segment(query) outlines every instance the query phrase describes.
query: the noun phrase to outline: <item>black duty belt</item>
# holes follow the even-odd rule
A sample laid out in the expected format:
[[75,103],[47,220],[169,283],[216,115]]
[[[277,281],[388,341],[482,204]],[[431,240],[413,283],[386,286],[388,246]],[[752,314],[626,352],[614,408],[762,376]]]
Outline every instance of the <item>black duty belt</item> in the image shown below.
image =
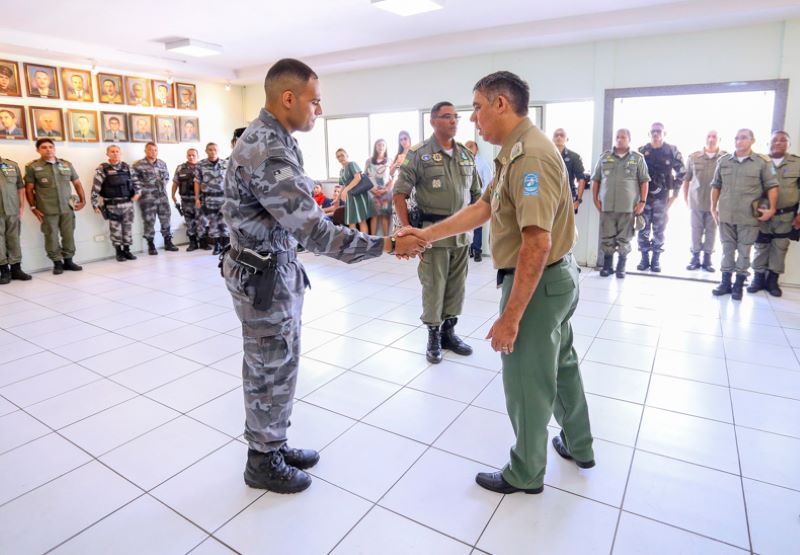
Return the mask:
[[788,213],[796,213],[800,205],[798,204],[794,204],[794,205],[787,207],[781,208],[776,210],[775,215],[780,215]]
[[104,198],[104,205],[109,206],[123,204],[132,202],[131,198]]
[[292,263],[296,258],[296,251],[268,252],[259,252],[249,249],[238,250],[231,247],[229,253],[232,260],[247,267],[249,271],[254,273],[261,272]]
[[[504,278],[508,275],[514,275],[516,268],[502,268],[497,270],[497,282],[496,282],[498,286],[502,285]],[[563,257],[548,265],[544,268],[547,269],[553,267],[563,262],[566,257]]]
[[428,222],[435,223],[447,219],[450,215],[437,215],[433,214],[421,213],[421,222]]
[[225,193],[223,192],[202,192],[203,196],[208,197],[223,197]]

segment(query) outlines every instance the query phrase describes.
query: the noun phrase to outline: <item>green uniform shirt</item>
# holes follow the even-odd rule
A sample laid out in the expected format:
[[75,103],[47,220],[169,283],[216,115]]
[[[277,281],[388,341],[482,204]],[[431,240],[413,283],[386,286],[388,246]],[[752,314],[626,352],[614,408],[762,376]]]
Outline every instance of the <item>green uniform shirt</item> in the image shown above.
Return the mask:
[[707,156],[704,150],[698,151],[691,154],[687,160],[686,171],[684,179],[689,182],[689,209],[710,212],[710,198],[711,184],[719,159],[727,153],[718,149],[716,153],[711,157]]
[[760,222],[753,216],[752,207],[754,201],[766,196],[766,190],[778,186],[775,169],[770,158],[752,152],[740,162],[734,153],[727,154],[721,157],[717,165],[711,186],[720,189],[718,208],[721,222],[738,225],[746,225],[757,226]]
[[551,264],[572,251],[577,236],[574,220],[573,202],[568,180],[568,174],[560,153],[548,138],[527,118],[512,131],[495,160],[497,177],[484,193],[482,199],[491,204],[491,240],[493,261],[496,268],[515,268],[522,241],[522,229],[534,225],[551,233],[551,249],[546,263]]
[[[450,216],[480,198],[482,186],[471,151],[461,144],[453,141],[452,157],[444,151],[436,138],[432,137],[423,142],[410,148],[400,169],[398,178],[394,185],[394,194],[402,194],[408,197],[413,190],[417,204],[423,213],[438,216]],[[470,245],[470,233],[464,233],[434,242],[434,247],[460,247]],[[423,227],[431,226],[432,222],[423,221]]]
[[641,153],[631,149],[623,156],[618,156],[612,148],[601,155],[593,173],[592,180],[600,182],[599,196],[603,212],[633,213],[635,204],[641,200],[640,183],[650,181],[648,169],[644,158]]
[[[800,200],[800,157],[787,153],[780,165],[775,167],[776,174],[779,184],[779,196],[777,204],[778,209],[791,207],[797,205]],[[794,215],[791,212],[775,217],[793,219]]]
[[18,190],[24,188],[24,185],[21,172],[17,163],[8,159],[0,158],[0,215],[5,216],[18,216],[20,207],[19,202]]
[[32,183],[34,187],[36,207],[43,213],[47,215],[63,214],[71,210],[69,202],[72,192],[72,182],[78,180],[79,176],[71,163],[65,160],[57,158],[52,164],[41,158],[29,163],[25,169],[25,184]]

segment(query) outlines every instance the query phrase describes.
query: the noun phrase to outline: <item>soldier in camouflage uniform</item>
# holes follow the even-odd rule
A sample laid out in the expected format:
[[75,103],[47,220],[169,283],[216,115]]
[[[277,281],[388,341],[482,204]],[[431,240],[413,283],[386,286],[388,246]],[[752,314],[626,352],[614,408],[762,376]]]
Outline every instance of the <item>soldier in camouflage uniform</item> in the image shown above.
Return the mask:
[[154,244],[155,225],[156,217],[158,217],[166,251],[178,251],[177,247],[173,244],[170,226],[171,211],[165,188],[169,181],[169,172],[165,162],[157,158],[158,148],[154,142],[148,142],[145,147],[145,157],[132,165],[132,177],[134,185],[140,192],[141,196],[139,202],[144,224],[144,231],[143,235],[148,244],[148,254],[157,255],[158,253]]
[[[656,122],[651,125],[650,134],[651,142],[639,148],[639,152],[644,156],[650,177],[649,189],[643,215],[646,227],[639,231],[638,243],[642,258],[636,269],[642,271],[649,269],[654,272],[661,272],[660,256],[663,251],[665,229],[668,222],[668,210],[678,195],[685,171],[681,154],[675,146],[667,144],[664,140],[665,133],[663,124]],[[652,260],[649,258],[652,250]]]
[[[296,60],[281,60],[270,69],[265,80],[267,103],[239,140],[231,155],[225,181],[224,217],[231,231],[231,243],[222,264],[224,277],[242,326],[244,350],[243,383],[246,416],[245,435],[249,448],[244,478],[248,486],[293,494],[308,488],[312,479],[302,470],[315,465],[319,457],[316,451],[289,448],[286,443],[299,362],[301,317],[304,293],[308,280],[300,260],[296,258],[296,247],[300,241],[308,250],[351,263],[375,257],[392,249],[394,239],[370,236],[332,224],[311,196],[313,181],[304,174],[302,156],[292,131],[310,131],[321,110],[318,78],[308,66]],[[397,240],[397,255],[408,255],[425,248],[416,239],[402,238]]]
[[187,161],[179,165],[175,171],[171,193],[172,202],[177,206],[176,193],[180,194],[180,207],[185,222],[189,244],[186,250],[190,252],[199,249],[199,241],[205,245],[204,237],[205,233],[204,224],[201,212],[201,206],[197,168],[198,150],[190,147],[186,152]]
[[7,284],[13,279],[25,281],[32,279],[30,275],[21,270],[20,223],[23,211],[25,187],[19,165],[14,161],[0,157],[0,284]]
[[140,193],[135,189],[131,176],[131,170],[127,163],[121,160],[121,152],[119,146],[111,144],[106,148],[108,162],[99,165],[96,170],[91,193],[91,203],[96,213],[103,214],[109,223],[111,244],[115,247],[117,261],[135,260],[136,256],[129,251],[132,244],[132,226],[134,218],[134,207],[133,202],[139,199]]
[[207,158],[198,163],[198,179],[202,198],[204,222],[207,226],[207,235],[209,239],[214,241],[214,249],[212,254],[218,255],[222,252],[222,248],[228,243],[229,232],[222,215],[222,207],[224,200],[224,181],[227,168],[227,162],[219,158],[217,152],[217,144],[209,143],[205,150]]

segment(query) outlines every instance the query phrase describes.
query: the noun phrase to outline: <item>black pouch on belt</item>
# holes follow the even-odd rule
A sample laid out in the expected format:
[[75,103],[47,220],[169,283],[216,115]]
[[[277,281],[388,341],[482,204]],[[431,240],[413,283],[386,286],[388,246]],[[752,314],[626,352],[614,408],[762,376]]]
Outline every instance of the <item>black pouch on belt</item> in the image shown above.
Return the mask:
[[253,306],[255,309],[264,311],[270,308],[273,300],[274,292],[277,279],[277,272],[276,268],[269,268],[262,271],[252,274],[248,280],[247,287],[253,287],[254,291]]

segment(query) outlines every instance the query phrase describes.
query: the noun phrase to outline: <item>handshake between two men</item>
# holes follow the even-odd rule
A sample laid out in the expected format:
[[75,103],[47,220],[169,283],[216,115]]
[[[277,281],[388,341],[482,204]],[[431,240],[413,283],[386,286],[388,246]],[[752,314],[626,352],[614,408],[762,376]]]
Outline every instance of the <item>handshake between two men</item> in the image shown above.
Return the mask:
[[394,235],[386,239],[386,251],[401,259],[407,260],[418,256],[422,259],[424,251],[432,246],[431,242],[426,237],[423,230],[409,226],[404,226],[396,231]]

